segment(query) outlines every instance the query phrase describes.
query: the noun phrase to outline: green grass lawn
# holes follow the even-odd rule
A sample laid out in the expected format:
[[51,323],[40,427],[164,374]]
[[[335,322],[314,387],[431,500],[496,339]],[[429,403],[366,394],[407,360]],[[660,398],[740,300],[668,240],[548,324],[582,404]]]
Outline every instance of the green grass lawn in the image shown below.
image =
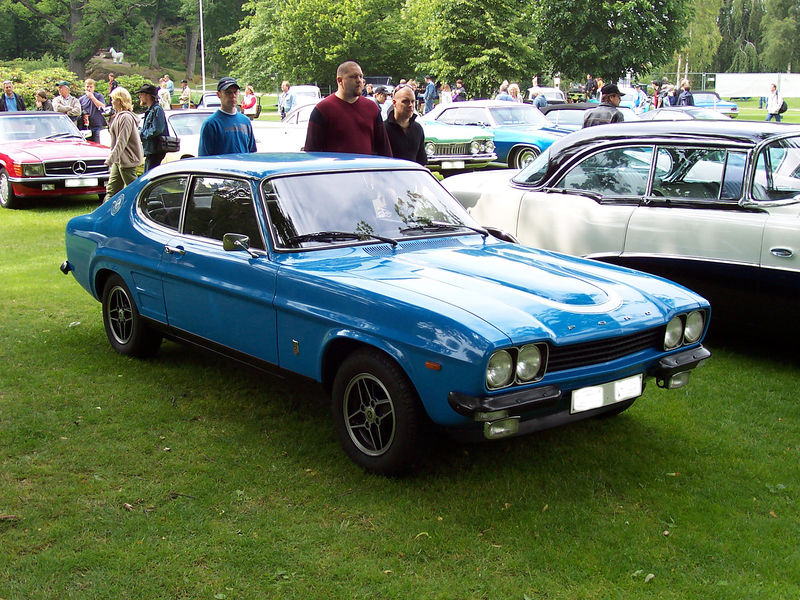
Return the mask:
[[366,475],[340,452],[329,416],[328,401],[314,384],[292,378],[281,380],[169,342],[152,361],[132,360],[113,353],[104,335],[99,304],[57,267],[64,258],[63,231],[68,218],[94,208],[82,201],[64,201],[22,211],[0,211],[0,515],[0,599],[14,600],[86,598],[197,599],[330,598],[408,599],[667,599],[796,598],[800,596],[800,431],[797,399],[800,380],[797,355],[766,351],[763,347],[710,345],[716,356],[694,374],[689,387],[665,393],[650,383],[644,396],[625,414],[511,440],[475,445],[439,441],[416,473],[399,480]]

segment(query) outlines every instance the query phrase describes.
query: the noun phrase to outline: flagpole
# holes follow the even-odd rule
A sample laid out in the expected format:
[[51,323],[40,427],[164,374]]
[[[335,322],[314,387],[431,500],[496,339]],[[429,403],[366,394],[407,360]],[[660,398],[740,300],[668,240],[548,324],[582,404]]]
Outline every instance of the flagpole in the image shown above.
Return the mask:
[[204,44],[203,21],[203,4],[202,0],[199,0],[199,13],[200,35],[201,70],[202,86],[202,91],[205,92],[206,88],[205,63],[204,52]]

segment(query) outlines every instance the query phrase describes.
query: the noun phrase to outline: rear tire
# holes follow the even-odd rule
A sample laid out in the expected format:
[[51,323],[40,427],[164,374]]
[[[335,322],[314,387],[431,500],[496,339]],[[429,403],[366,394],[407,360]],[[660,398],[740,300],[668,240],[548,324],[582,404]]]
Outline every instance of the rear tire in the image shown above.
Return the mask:
[[149,327],[138,312],[131,293],[121,277],[115,274],[110,276],[105,286],[102,299],[102,305],[103,317],[106,333],[112,348],[117,352],[124,355],[142,358],[152,356],[157,352],[162,340],[162,336]]
[[335,427],[343,449],[354,462],[370,472],[385,475],[399,474],[407,470],[420,453],[424,441],[427,422],[416,390],[401,367],[392,359],[378,350],[365,348],[354,352],[343,362],[335,377],[332,393],[332,410]]
[[14,209],[19,207],[18,199],[13,190],[13,188],[7,172],[5,168],[0,167],[0,207],[8,209]]

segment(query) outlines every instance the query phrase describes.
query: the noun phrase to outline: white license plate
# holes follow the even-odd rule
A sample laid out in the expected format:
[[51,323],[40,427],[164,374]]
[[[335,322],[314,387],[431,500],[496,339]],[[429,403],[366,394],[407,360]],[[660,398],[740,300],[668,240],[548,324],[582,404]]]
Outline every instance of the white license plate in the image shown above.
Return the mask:
[[442,169],[463,169],[465,166],[465,161],[442,161]]
[[96,187],[100,184],[97,178],[79,178],[77,179],[69,179],[65,180],[65,187]]
[[642,392],[643,375],[639,375],[600,385],[583,388],[572,392],[571,414],[591,410],[640,396]]

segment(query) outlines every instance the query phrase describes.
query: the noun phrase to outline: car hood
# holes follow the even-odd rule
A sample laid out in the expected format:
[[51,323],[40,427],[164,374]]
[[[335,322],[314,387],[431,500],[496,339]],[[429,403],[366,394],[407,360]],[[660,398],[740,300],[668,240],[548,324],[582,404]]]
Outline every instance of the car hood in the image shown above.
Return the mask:
[[423,128],[426,141],[430,141],[442,143],[459,143],[470,142],[474,139],[479,139],[494,138],[491,131],[482,127],[467,125],[455,125],[428,121],[421,118],[416,121],[421,124]]
[[404,244],[392,251],[387,245],[383,256],[372,256],[356,259],[349,266],[337,260],[338,268],[329,274],[336,279],[360,278],[361,282],[349,281],[345,283],[420,307],[433,306],[440,302],[467,312],[493,326],[515,343],[548,338],[559,343],[577,342],[624,334],[664,324],[668,314],[679,308],[698,308],[703,301],[699,296],[666,280],[626,269],[511,244],[490,241],[467,244],[461,237],[411,242],[432,247],[408,252]]
[[109,154],[109,148],[89,142],[72,139],[68,140],[32,140],[5,144],[2,151],[17,160],[32,161],[67,160],[77,158],[85,160],[98,159],[105,160]]

